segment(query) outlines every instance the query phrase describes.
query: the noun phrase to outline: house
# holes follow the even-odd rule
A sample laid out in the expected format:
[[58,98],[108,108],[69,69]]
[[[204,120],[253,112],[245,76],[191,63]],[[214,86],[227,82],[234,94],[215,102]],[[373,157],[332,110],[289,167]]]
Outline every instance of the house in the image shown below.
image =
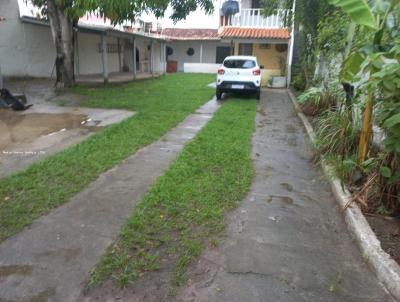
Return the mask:
[[[80,19],[78,25],[75,29],[75,73],[77,80],[90,81],[102,81],[107,82],[119,77],[128,80],[136,77],[151,76],[166,73],[166,61],[165,52],[166,42],[158,32],[154,32],[150,29],[135,28],[131,25],[112,26],[109,21],[89,15]],[[39,11],[32,7],[28,7],[24,0],[0,0],[0,8],[3,18],[0,27],[0,67],[4,77],[39,77],[48,78],[54,75],[54,65],[56,56],[55,49],[50,30],[49,24],[41,15]]]
[[222,63],[223,57],[217,57],[217,52],[215,51],[221,47],[223,48],[227,45],[221,42],[217,29],[176,28],[167,28],[162,30],[162,34],[167,40],[167,57],[168,65],[177,64],[176,68],[170,67],[170,71],[189,72],[197,72],[214,73],[218,65],[217,63]]
[[220,17],[218,29],[164,29],[162,33],[167,40],[167,58],[169,62],[177,61],[177,71],[192,72],[215,72],[226,56],[231,55],[249,55],[256,56],[260,65],[263,65],[262,76],[263,85],[267,85],[268,80],[273,76],[286,75],[288,85],[290,81],[293,52],[293,32],[286,28],[278,15],[274,15],[266,17],[262,16],[260,2],[256,0],[245,0],[237,1],[229,0],[224,2],[220,1]]

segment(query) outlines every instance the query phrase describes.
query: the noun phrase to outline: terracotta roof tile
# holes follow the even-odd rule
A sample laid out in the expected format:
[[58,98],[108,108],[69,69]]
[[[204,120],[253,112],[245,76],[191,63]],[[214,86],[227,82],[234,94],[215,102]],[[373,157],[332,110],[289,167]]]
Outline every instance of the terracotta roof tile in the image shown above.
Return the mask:
[[162,30],[162,35],[169,39],[174,40],[219,40],[218,31],[217,29],[206,29],[184,28],[166,28]]
[[236,38],[259,39],[289,39],[290,37],[289,30],[285,28],[286,29],[263,28],[252,28],[230,27],[226,27],[220,34],[221,38]]

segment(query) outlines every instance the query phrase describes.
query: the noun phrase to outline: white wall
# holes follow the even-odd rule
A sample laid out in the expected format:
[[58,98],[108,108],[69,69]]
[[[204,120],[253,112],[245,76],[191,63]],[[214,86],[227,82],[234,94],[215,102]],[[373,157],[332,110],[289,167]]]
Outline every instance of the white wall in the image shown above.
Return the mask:
[[[102,54],[99,50],[99,45],[101,42],[101,35],[99,34],[78,33],[78,53],[75,55],[79,55],[79,75],[100,74],[103,72],[102,61]],[[109,73],[114,72],[119,72],[118,53],[108,53],[108,69]],[[117,44],[117,38],[113,37],[106,37],[106,42],[110,44]],[[123,52],[121,50],[121,63],[122,61]],[[75,60],[77,61],[77,57]]]
[[184,63],[184,72],[187,73],[209,73],[216,74],[217,70],[221,65],[222,64],[203,63]]
[[241,3],[241,8],[244,9],[250,9],[252,5],[252,1],[250,0],[242,0]]
[[[0,63],[2,74],[7,77],[13,76],[50,77],[53,69],[56,55],[53,41],[51,36],[50,27],[46,26],[29,24],[21,22],[19,14],[18,0],[0,0],[0,14],[7,19],[0,23]],[[78,50],[75,57],[76,74],[84,75],[95,74],[100,74],[103,72],[102,63],[102,56],[99,47],[101,40],[100,34],[84,33],[78,32]],[[116,53],[108,53],[108,73],[119,72],[119,59],[117,51]],[[150,39],[138,39],[138,47],[140,51],[141,59],[149,59],[150,54],[146,47],[150,44]],[[154,64],[155,72],[161,71],[162,65],[160,61],[160,42],[155,42],[155,59]],[[121,61],[132,63],[132,59],[130,56],[130,51],[121,51]],[[117,38],[113,37],[106,37],[107,43],[113,44],[117,44]],[[122,45],[124,40],[120,39]],[[79,65],[79,74],[77,69]]]
[[15,0],[0,0],[0,9],[1,15],[7,19],[0,23],[0,63],[2,70],[3,76],[22,76],[45,77],[49,77],[52,71],[55,59],[55,52],[50,31],[48,27],[26,24],[22,23],[19,18],[19,13],[18,2]]
[[155,42],[154,45],[154,51],[153,58],[154,62],[153,64],[154,72],[157,73],[161,74],[162,72],[163,74],[166,69],[166,64],[165,59],[166,55],[163,53],[165,50],[163,46],[163,43],[159,42]]
[[[222,43],[218,41],[177,41],[166,44],[173,49],[173,54],[170,56],[168,56],[168,60],[178,61],[178,71],[184,71],[184,63],[200,63],[200,51],[201,45],[203,45],[202,56],[202,63],[216,63],[216,46],[227,46],[227,44]],[[189,47],[193,48],[195,52],[193,56],[188,56],[187,51]]]

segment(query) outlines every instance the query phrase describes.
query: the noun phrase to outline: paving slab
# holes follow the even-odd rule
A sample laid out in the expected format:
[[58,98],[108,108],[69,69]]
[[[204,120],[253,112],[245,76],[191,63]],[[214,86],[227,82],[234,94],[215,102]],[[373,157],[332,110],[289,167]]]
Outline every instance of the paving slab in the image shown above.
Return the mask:
[[0,178],[25,169],[33,163],[46,158],[56,153],[82,141],[102,128],[119,122],[134,115],[135,112],[124,110],[57,106],[51,103],[39,103],[27,110],[20,112],[10,111],[0,111],[0,133],[3,135],[0,138]]
[[0,301],[76,301],[83,287],[83,283],[108,246],[115,240],[125,220],[131,213],[137,202],[141,200],[155,179],[163,173],[177,156],[187,142],[191,140],[211,118],[213,113],[218,109],[219,105],[216,100],[211,100],[156,142],[140,150],[117,166],[103,174],[95,181],[65,204],[46,216],[40,218],[22,232],[0,244]]
[[222,242],[218,248],[208,248],[194,265],[189,269],[187,285],[178,294],[177,301],[261,302],[294,301],[395,301],[378,281],[376,277],[364,260],[355,242],[350,236],[343,218],[328,185],[318,167],[310,161],[312,152],[305,132],[294,111],[293,106],[285,90],[264,90],[260,101],[256,118],[256,131],[253,137],[253,149],[252,154],[256,175],[250,191],[237,210],[227,217],[228,227]]

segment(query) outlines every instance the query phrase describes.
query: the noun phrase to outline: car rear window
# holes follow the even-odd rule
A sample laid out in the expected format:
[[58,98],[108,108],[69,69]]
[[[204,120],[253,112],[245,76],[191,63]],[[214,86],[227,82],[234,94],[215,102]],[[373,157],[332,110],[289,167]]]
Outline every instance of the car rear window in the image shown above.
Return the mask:
[[229,68],[246,69],[253,68],[257,65],[256,64],[254,60],[245,60],[237,59],[233,59],[231,60],[225,60],[223,64],[225,66],[223,67]]

